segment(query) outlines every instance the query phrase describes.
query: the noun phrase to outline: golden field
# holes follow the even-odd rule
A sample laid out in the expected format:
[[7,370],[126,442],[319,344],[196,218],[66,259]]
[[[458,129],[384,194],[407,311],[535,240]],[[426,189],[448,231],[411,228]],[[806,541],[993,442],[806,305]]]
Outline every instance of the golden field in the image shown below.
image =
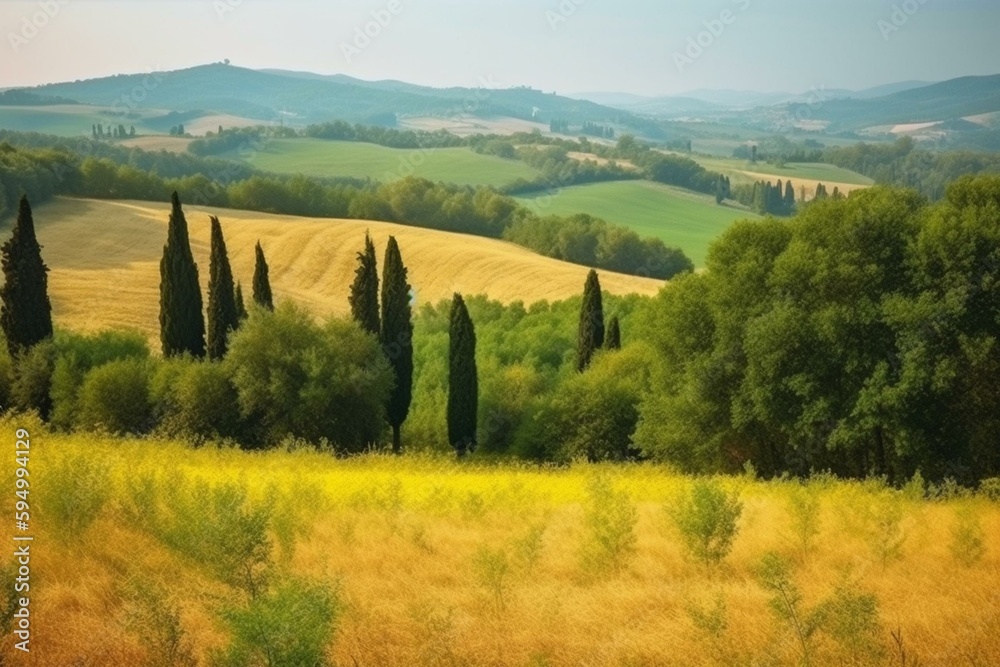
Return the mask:
[[[203,290],[207,292],[210,240],[209,214],[220,217],[235,278],[242,282],[245,299],[250,299],[255,245],[259,239],[270,268],[270,280],[276,299],[293,299],[320,317],[348,313],[348,293],[366,230],[372,234],[380,263],[389,234],[397,237],[418,304],[449,299],[455,291],[467,295],[484,294],[501,302],[559,300],[581,293],[589,268],[551,259],[504,241],[381,222],[307,218],[185,205],[191,243]],[[125,327],[139,330],[158,340],[159,263],[166,237],[169,203],[61,199],[36,207],[33,216],[44,260],[50,269],[49,290],[56,327],[86,332]],[[660,281],[602,271],[602,289],[615,294],[655,294],[664,283]]]
[[[546,468],[462,464],[442,459],[373,456],[342,460],[311,451],[250,454],[208,446],[197,449],[175,442],[45,434],[39,426],[6,419],[1,426],[7,434],[24,425],[31,431],[32,567],[33,652],[24,656],[3,639],[4,665],[136,665],[203,664],[230,639],[220,617],[227,606],[245,604],[246,593],[220,579],[209,560],[195,558],[199,544],[174,540],[172,530],[209,537],[220,520],[196,500],[206,488],[228,486],[246,494],[246,507],[268,507],[268,571],[274,585],[290,576],[301,577],[336,592],[338,610],[325,651],[331,664],[350,666],[507,665],[800,665],[806,654],[792,624],[772,610],[758,570],[766,552],[786,557],[804,623],[837,589],[875,595],[878,609],[863,650],[844,639],[844,627],[828,622],[809,636],[806,648],[812,665],[1000,665],[1000,505],[981,498],[956,495],[934,502],[871,482],[760,482],[750,476],[718,478],[718,484],[739,498],[743,506],[732,551],[717,567],[691,561],[669,517],[694,481],[655,465]],[[610,568],[583,557],[601,545],[599,512],[610,505],[635,513],[634,542]],[[956,531],[963,521],[979,526],[985,550],[978,559],[965,559]],[[818,502],[811,541],[796,526],[793,500],[805,496]],[[157,614],[143,613],[137,590],[158,590]],[[3,457],[3,478],[12,490],[13,456]],[[600,495],[597,478],[610,485],[611,495]],[[714,608],[718,623],[704,622]]]

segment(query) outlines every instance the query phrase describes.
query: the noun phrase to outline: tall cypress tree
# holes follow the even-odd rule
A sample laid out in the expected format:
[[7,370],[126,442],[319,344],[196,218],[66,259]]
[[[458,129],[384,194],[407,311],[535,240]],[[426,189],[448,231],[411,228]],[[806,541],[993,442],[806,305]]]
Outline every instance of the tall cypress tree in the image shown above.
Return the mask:
[[381,325],[380,340],[384,351],[394,371],[396,381],[387,406],[387,417],[393,432],[393,452],[398,454],[401,450],[400,427],[407,417],[412,395],[413,356],[412,341],[413,330],[410,301],[410,286],[407,281],[407,270],[403,264],[397,242],[391,235],[387,244],[383,266],[383,275],[381,289]]
[[588,274],[585,285],[579,324],[577,358],[577,370],[582,373],[589,365],[593,354],[604,345],[605,332],[601,290],[597,272],[592,269]]
[[377,336],[380,332],[380,321],[378,297],[378,277],[375,247],[368,233],[366,233],[364,251],[357,254],[358,263],[349,299],[353,319],[366,331]]
[[237,313],[238,324],[248,318],[248,312],[246,308],[241,286],[239,282],[236,283],[234,299]]
[[610,318],[607,329],[604,345],[605,349],[610,350],[621,350],[621,338],[619,318],[616,315]]
[[269,269],[261,246],[258,240],[255,250],[255,268],[253,278],[253,299],[256,304],[271,311],[274,310],[273,296],[269,280]]
[[161,343],[164,356],[173,356],[188,353],[196,357],[203,357],[205,353],[205,328],[202,310],[202,299],[198,279],[198,271],[190,247],[187,224],[177,193],[171,196],[172,208],[168,225],[168,237],[160,264],[161,281],[160,288],[160,309]]
[[208,310],[207,351],[210,359],[218,360],[224,358],[227,348],[227,337],[230,331],[237,330],[239,323],[239,316],[235,297],[233,277],[219,218],[211,216],[211,246]]
[[791,179],[789,179],[786,184],[784,196],[784,204],[789,213],[794,210],[795,200],[795,194],[793,185]]
[[0,248],[0,262],[5,279],[4,285],[0,289],[0,324],[6,337],[8,349],[13,358],[43,340],[52,336],[53,330],[50,301],[47,292],[47,269],[41,257],[41,247],[36,238],[30,205],[25,194],[20,200],[19,211],[11,236]]
[[449,378],[447,412],[448,435],[450,444],[454,447],[459,458],[463,458],[467,451],[474,451],[476,444],[478,397],[478,379],[475,355],[476,341],[474,326],[462,296],[456,293],[453,298],[450,320],[449,339]]

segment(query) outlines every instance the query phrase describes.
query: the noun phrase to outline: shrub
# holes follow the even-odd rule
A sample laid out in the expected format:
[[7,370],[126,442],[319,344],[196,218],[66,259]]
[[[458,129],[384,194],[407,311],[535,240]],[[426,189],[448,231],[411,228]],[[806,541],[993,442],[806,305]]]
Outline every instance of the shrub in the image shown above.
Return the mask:
[[789,509],[791,514],[793,535],[803,556],[808,556],[812,549],[814,538],[819,534],[819,517],[820,503],[818,494],[808,486],[801,486],[793,489],[789,496]]
[[778,619],[788,624],[795,634],[799,644],[804,665],[810,665],[812,652],[812,638],[823,624],[826,610],[822,605],[812,610],[803,609],[801,599],[801,593],[792,580],[788,562],[775,553],[766,553],[758,569],[758,577],[763,588],[770,593],[769,606]]
[[638,518],[637,509],[626,492],[617,490],[607,477],[597,476],[590,480],[587,487],[587,496],[584,505],[586,531],[581,550],[583,569],[589,573],[598,574],[607,571],[619,572],[635,552],[637,539],[635,530]]
[[39,509],[47,525],[52,527],[55,533],[68,540],[79,537],[99,516],[111,493],[109,472],[106,465],[97,455],[57,456],[38,471],[37,484],[32,484],[32,496],[37,494]]
[[985,533],[979,517],[971,506],[966,506],[959,509],[955,521],[951,529],[952,540],[950,546],[951,552],[956,561],[967,567],[971,567],[980,561],[985,553]]
[[166,433],[186,437],[198,442],[211,439],[226,438],[239,439],[241,423],[237,392],[231,381],[228,367],[218,362],[189,362],[164,373],[169,377],[167,391],[161,394],[158,401],[158,411],[162,411],[161,425]]
[[52,407],[51,421],[56,427],[69,430],[76,424],[80,390],[87,372],[96,367],[121,359],[146,359],[150,355],[146,339],[138,332],[118,331],[106,331],[91,335],[58,332],[55,339],[55,358],[51,389]]
[[138,637],[142,646],[147,650],[148,657],[144,664],[148,667],[194,667],[197,662],[180,621],[179,610],[176,605],[171,604],[165,590],[160,586],[148,581],[132,580],[126,585],[125,596],[126,628]]
[[79,395],[79,411],[77,421],[79,427],[86,429],[100,428],[114,434],[142,434],[152,426],[152,407],[149,388],[151,367],[148,361],[141,359],[122,359],[97,367],[86,374]]
[[860,665],[879,664],[884,650],[880,641],[881,627],[878,608],[878,598],[873,594],[860,592],[852,585],[844,583],[837,587],[831,599],[825,603],[825,629],[847,654],[847,659],[841,664]]
[[700,481],[695,483],[688,498],[683,500],[669,512],[690,554],[697,560],[707,565],[716,565],[728,555],[738,531],[737,523],[742,512],[742,505],[735,494],[730,494],[723,490],[716,481]]
[[473,561],[474,569],[478,583],[484,588],[490,597],[494,612],[498,615],[506,610],[510,594],[510,582],[512,571],[511,565],[506,551],[502,549],[495,549],[483,546],[477,552]]
[[34,346],[13,361],[13,375],[10,391],[12,404],[15,409],[23,412],[36,411],[43,420],[48,420],[52,405],[50,392],[55,359],[55,349],[51,340],[46,340]]
[[290,579],[271,593],[251,600],[246,607],[226,609],[221,616],[233,635],[227,650],[214,654],[212,664],[222,667],[243,667],[247,665],[265,665],[269,667],[320,667],[329,664],[324,651],[332,639],[335,629],[335,622],[343,609],[338,591],[296,579]]
[[314,324],[308,313],[285,301],[273,314],[258,308],[230,340],[229,352],[225,364],[235,386],[242,416],[260,420],[270,441],[279,442],[287,435],[314,443],[326,440],[335,444],[341,452],[359,452],[379,440],[384,428],[384,410],[393,380],[393,373],[375,337],[364,332],[353,322],[333,320],[321,327]]

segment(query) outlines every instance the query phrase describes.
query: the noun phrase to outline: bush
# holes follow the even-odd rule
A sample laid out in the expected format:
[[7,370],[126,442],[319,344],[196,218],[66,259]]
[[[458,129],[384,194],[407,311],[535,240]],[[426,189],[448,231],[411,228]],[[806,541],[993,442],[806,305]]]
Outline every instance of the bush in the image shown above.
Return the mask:
[[148,343],[144,337],[136,332],[105,331],[90,336],[59,332],[55,339],[55,358],[51,389],[52,407],[51,421],[55,427],[70,430],[77,422],[80,389],[88,371],[109,362],[124,359],[146,359],[149,355]]
[[340,452],[358,452],[378,441],[383,433],[385,405],[394,379],[392,371],[375,337],[363,332],[352,322],[332,320],[322,327],[313,323],[305,311],[285,301],[273,314],[258,308],[231,339],[225,366],[235,386],[242,416],[257,420],[264,426],[265,437],[276,443],[288,436],[316,443],[326,440],[336,445]]
[[731,495],[722,489],[718,483],[713,481],[699,481],[694,484],[689,497],[669,511],[686,547],[693,557],[707,565],[717,565],[728,555],[738,531],[737,523],[742,511],[742,505],[735,494]]
[[79,411],[77,421],[78,426],[85,429],[102,429],[114,434],[142,434],[152,426],[153,417],[149,386],[151,374],[151,367],[148,361],[143,359],[122,359],[97,367],[86,374],[79,395]]
[[97,519],[111,494],[111,481],[106,464],[95,455],[58,456],[39,469],[37,483],[32,485],[32,495],[38,494],[39,509],[46,524],[58,535],[67,540],[77,538]]
[[972,567],[981,560],[985,553],[986,547],[986,536],[979,517],[970,505],[959,509],[951,531],[952,540],[950,546],[951,552],[956,561],[967,567]]
[[244,608],[231,608],[223,611],[223,619],[232,634],[231,642],[226,650],[213,656],[212,664],[222,667],[243,667],[247,665],[266,665],[270,667],[319,667],[329,664],[324,650],[333,637],[336,621],[342,610],[339,593],[318,585],[292,579],[271,593],[254,599]]
[[10,390],[13,407],[22,412],[36,411],[42,419],[47,421],[51,412],[52,403],[50,394],[55,357],[55,349],[51,340],[46,340],[36,345],[13,361],[13,379]]
[[635,530],[638,519],[638,513],[627,492],[616,490],[610,480],[602,475],[590,480],[587,487],[587,496],[584,506],[586,531],[581,550],[582,565],[585,571],[591,574],[599,574],[606,571],[618,572],[624,568],[628,560],[635,553],[637,538]]
[[239,439],[241,432],[241,423],[238,396],[229,374],[229,368],[221,363],[190,361],[158,374],[154,382],[158,396],[155,402],[161,426],[166,433],[192,439],[197,442],[210,439],[227,438]]

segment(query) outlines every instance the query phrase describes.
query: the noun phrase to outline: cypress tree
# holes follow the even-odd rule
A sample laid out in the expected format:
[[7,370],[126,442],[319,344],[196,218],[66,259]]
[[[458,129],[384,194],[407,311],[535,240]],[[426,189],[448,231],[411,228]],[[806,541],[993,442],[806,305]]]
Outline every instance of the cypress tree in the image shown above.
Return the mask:
[[269,280],[269,269],[261,246],[258,240],[255,250],[255,267],[252,286],[253,288],[253,299],[256,304],[270,311],[274,310],[273,296]]
[[413,354],[412,343],[413,330],[410,301],[410,286],[407,281],[407,270],[402,261],[398,245],[394,237],[390,236],[385,253],[381,291],[381,321],[380,342],[394,372],[396,382],[387,404],[387,417],[393,432],[393,452],[398,454],[401,450],[400,428],[407,416],[412,396]]
[[216,216],[211,216],[211,246],[208,310],[207,351],[210,359],[218,360],[224,358],[227,348],[227,337],[230,331],[237,330],[239,323],[239,317],[234,290],[233,277],[220,222]]
[[30,205],[26,195],[21,196],[18,215],[11,236],[0,248],[0,263],[6,281],[0,289],[0,320],[10,355],[15,357],[43,340],[52,336],[53,330],[50,301],[47,292],[47,269],[41,257],[41,248],[36,237]]
[[794,209],[795,201],[795,194],[791,179],[789,180],[786,185],[784,196],[784,203],[786,208],[790,212]]
[[241,285],[238,281],[235,288],[235,304],[237,313],[238,323],[248,318],[248,313],[245,306],[245,303],[242,291]]
[[187,224],[178,196],[175,191],[171,196],[172,208],[168,225],[168,237],[160,264],[161,281],[160,288],[160,309],[161,343],[164,356],[168,357],[188,353],[195,357],[203,357],[205,353],[205,328],[202,310],[202,300],[198,279],[198,271],[190,247]]
[[606,350],[621,350],[621,337],[619,320],[617,316],[613,316],[609,321],[604,346]]
[[592,269],[588,275],[585,285],[579,324],[577,358],[577,371],[582,372],[588,367],[594,353],[604,345],[605,332],[601,290],[597,272]]
[[476,444],[478,397],[478,380],[475,356],[476,338],[473,324],[462,296],[456,293],[453,298],[450,320],[449,339],[449,378],[447,412],[448,435],[450,444],[455,448],[457,456],[461,458],[469,451],[474,451]]
[[358,264],[349,299],[353,319],[366,331],[378,336],[380,332],[380,322],[378,296],[378,278],[375,246],[366,232],[364,251],[357,253]]

